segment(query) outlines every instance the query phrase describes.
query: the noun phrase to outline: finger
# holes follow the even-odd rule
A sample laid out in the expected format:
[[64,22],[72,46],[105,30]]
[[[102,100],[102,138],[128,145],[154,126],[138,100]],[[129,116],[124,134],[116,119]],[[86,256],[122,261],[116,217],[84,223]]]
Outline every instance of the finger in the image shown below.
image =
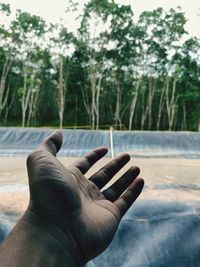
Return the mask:
[[140,169],[137,167],[131,167],[126,173],[111,186],[109,188],[102,192],[104,196],[105,196],[107,200],[109,200],[113,202],[117,200],[122,193],[126,190],[139,174],[140,173]]
[[82,158],[74,164],[74,167],[78,168],[84,175],[91,167],[93,165],[105,155],[108,151],[109,150],[105,147],[100,147],[98,148],[97,148],[87,154]]
[[109,163],[93,175],[91,176],[89,180],[93,182],[99,189],[103,188],[111,179],[126,163],[130,160],[130,158],[129,154],[122,154],[114,159]]
[[58,131],[54,131],[51,135],[46,138],[40,146],[29,155],[26,162],[27,166],[28,174],[30,178],[32,175],[32,171],[34,170],[34,166],[37,166],[38,159],[41,159],[41,156],[45,150],[56,156],[56,154],[59,150],[62,144],[62,134],[61,132],[57,130]]
[[133,203],[137,198],[140,194],[143,188],[144,184],[144,180],[140,178],[137,179],[133,181],[135,182],[132,183],[124,194],[113,203],[117,206],[117,207],[120,213],[120,217],[122,218],[126,212],[131,206]]
[[43,148],[48,151],[55,156],[56,154],[60,149],[62,145],[63,136],[61,132],[62,131],[57,130],[55,131],[51,134],[51,135],[46,138],[41,146]]

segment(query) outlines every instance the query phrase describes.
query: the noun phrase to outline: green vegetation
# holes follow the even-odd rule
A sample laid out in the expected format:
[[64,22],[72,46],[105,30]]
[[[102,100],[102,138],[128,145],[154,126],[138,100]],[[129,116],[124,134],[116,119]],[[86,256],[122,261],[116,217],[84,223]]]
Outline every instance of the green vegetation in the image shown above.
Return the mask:
[[[197,131],[200,127],[200,64],[199,60],[200,42],[196,37],[189,37],[184,28],[186,21],[185,15],[180,8],[170,10],[166,12],[161,8],[151,11],[146,11],[141,14],[138,21],[134,22],[134,15],[130,6],[118,5],[113,1],[91,1],[87,4],[81,17],[81,24],[76,36],[62,23],[54,25],[49,25],[40,17],[18,10],[15,19],[11,19],[10,5],[0,4],[0,15],[10,22],[0,24],[0,126],[60,126],[73,127],[82,126],[93,129],[105,128],[111,125],[118,129],[141,130],[188,130]],[[180,42],[184,38],[185,42]]]

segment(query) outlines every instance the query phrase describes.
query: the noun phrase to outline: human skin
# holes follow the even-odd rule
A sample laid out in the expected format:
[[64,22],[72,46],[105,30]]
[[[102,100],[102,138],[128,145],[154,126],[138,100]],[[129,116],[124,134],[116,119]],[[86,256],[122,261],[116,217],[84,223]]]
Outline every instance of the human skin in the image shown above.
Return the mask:
[[137,177],[140,171],[138,167],[132,167],[126,172],[112,185],[108,188],[102,191],[102,189],[123,166],[129,161],[130,157],[128,154],[122,154],[103,167],[88,179],[84,176],[93,164],[103,157],[107,152],[107,148],[103,147],[97,148],[66,168],[56,159],[56,154],[59,150],[62,144],[62,135],[60,131],[56,131],[51,135],[33,152],[29,156],[27,160],[27,166],[29,181],[30,195],[30,199],[28,207],[25,213],[15,227],[7,237],[0,247],[0,266],[9,267],[21,267],[25,266],[44,267],[84,266],[87,262],[95,257],[105,250],[112,240],[122,217],[139,195],[141,193],[144,183],[143,179]]

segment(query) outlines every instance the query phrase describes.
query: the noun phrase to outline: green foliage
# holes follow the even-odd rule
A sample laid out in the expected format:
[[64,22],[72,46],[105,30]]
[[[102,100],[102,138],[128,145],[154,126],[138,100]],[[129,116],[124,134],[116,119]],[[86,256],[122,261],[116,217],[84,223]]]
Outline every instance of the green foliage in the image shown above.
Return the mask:
[[9,4],[1,3],[0,4],[0,11],[6,15],[7,16],[9,16],[11,13],[10,5]]
[[[81,19],[81,23],[77,36],[74,36],[64,24],[49,25],[40,17],[18,10],[8,29],[4,25],[0,25],[0,78],[1,84],[5,83],[4,91],[0,88],[1,104],[7,96],[6,104],[0,115],[0,123],[6,125],[20,125],[22,114],[22,99],[25,93],[25,89],[37,90],[39,98],[34,100],[33,111],[30,104],[35,95],[30,96],[27,106],[27,116],[31,117],[30,124],[36,126],[59,126],[58,110],[59,102],[59,86],[63,83],[66,89],[64,107],[64,126],[77,127],[87,125],[92,126],[92,111],[99,119],[98,123],[103,128],[113,125],[120,129],[167,130],[198,130],[200,121],[200,63],[199,59],[200,43],[196,37],[188,37],[184,43],[180,41],[182,37],[187,35],[185,28],[186,20],[185,15],[180,8],[171,9],[167,12],[161,8],[151,11],[145,11],[140,16],[138,22],[134,23],[134,13],[130,6],[116,4],[114,0],[90,0],[85,7]],[[6,4],[0,4],[0,14],[11,16],[10,6]],[[72,1],[71,8],[75,11],[78,4]],[[130,123],[131,107],[133,113],[131,128]],[[48,44],[42,41],[48,38]],[[74,52],[69,52],[72,46]],[[61,69],[64,77],[62,81]],[[137,92],[137,84],[139,84],[139,88]],[[94,95],[93,89],[97,90]],[[60,60],[62,59],[62,69]]]
[[40,16],[30,15],[30,14],[26,12],[22,12],[21,10],[18,10],[16,17],[16,20],[14,21],[12,26],[16,28],[18,28],[25,33],[27,33],[33,30],[35,31],[36,35],[40,35],[44,33],[44,28],[45,24],[44,20],[39,17]]

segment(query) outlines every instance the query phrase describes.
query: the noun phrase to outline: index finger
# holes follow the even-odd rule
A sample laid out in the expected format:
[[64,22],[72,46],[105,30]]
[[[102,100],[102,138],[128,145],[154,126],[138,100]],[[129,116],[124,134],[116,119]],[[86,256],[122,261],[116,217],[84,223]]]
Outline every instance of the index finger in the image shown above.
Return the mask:
[[109,150],[105,147],[99,147],[95,149],[87,154],[79,160],[75,162],[74,167],[78,168],[81,172],[83,174],[85,174],[91,167],[93,165],[105,155],[108,151]]

